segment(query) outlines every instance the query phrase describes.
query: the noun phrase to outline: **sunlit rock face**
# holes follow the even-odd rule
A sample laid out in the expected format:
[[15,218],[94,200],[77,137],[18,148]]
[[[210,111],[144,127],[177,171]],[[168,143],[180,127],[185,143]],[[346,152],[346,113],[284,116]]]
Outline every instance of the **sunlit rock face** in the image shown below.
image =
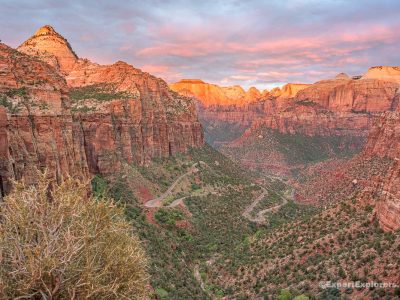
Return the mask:
[[[192,97],[197,100],[199,114],[208,134],[224,127],[237,131],[239,126],[242,133],[246,130],[256,130],[262,125],[285,134],[302,134],[310,136],[349,136],[366,137],[369,130],[382,112],[390,110],[397,101],[395,96],[400,86],[394,79],[387,76],[383,79],[365,78],[356,77],[351,79],[347,74],[341,73],[332,79],[322,80],[312,84],[299,84],[291,83],[284,86],[260,93],[257,89],[250,88],[247,92],[238,86],[226,88],[207,83],[198,79],[185,79],[171,85],[172,89],[183,95]],[[231,137],[238,138],[233,133]]]
[[290,83],[285,85],[284,85],[280,91],[280,93],[277,93],[277,95],[283,97],[287,97],[291,98],[296,96],[298,93],[299,92],[310,86],[309,84],[302,84]]
[[73,67],[78,59],[77,55],[75,54],[67,40],[59,34],[51,26],[47,25],[37,30],[34,35],[18,47],[17,50],[28,55],[35,56],[48,63],[56,69],[65,74],[69,72]]
[[377,67],[372,67],[361,77],[364,79],[378,79],[386,81],[391,81],[395,82],[400,83],[400,66],[375,66]]
[[325,108],[335,111],[372,112],[381,112],[389,109],[390,106],[399,84],[393,81],[389,81],[377,79],[366,79],[354,80],[347,78],[336,79],[320,81],[301,91],[297,95],[296,99],[301,100],[309,100],[314,102]]
[[162,80],[122,62],[104,66],[77,57],[66,40],[49,26],[44,26],[37,31],[34,36],[19,47],[20,52],[0,44],[0,94],[3,105],[7,108],[1,110],[0,135],[0,154],[1,158],[0,171],[2,192],[7,191],[11,179],[25,178],[28,183],[35,182],[36,169],[49,169],[49,174],[57,178],[67,174],[87,177],[91,174],[110,174],[119,170],[121,162],[140,164],[148,164],[153,157],[168,157],[180,152],[186,152],[191,147],[201,147],[204,143],[203,131],[192,99],[177,94]]
[[380,113],[390,110],[396,101],[396,94],[400,86],[397,82],[378,79],[362,79],[354,80],[340,73],[335,79],[319,81],[298,91],[294,97],[270,97],[264,101],[264,116],[254,124],[263,124],[280,132],[293,134],[298,133],[309,135],[366,135]]
[[236,86],[222,87],[214,84],[210,84],[198,79],[184,79],[176,83],[169,85],[172,89],[181,95],[193,98],[197,104],[197,109],[199,113],[199,117],[205,128],[207,135],[208,142],[216,146],[225,143],[226,139],[229,141],[234,137],[238,137],[245,129],[251,125],[254,120],[263,115],[263,104],[262,99],[269,96],[269,92],[265,90],[262,94],[257,88],[252,87],[245,91],[241,86]]
[[213,84],[206,83],[201,80],[195,79],[184,79],[176,83],[171,84],[170,87],[175,91],[184,95],[195,97],[204,107],[217,106],[227,106],[231,105],[238,106],[244,106],[261,98],[261,92],[253,86],[246,92],[242,87],[238,86],[223,87]]

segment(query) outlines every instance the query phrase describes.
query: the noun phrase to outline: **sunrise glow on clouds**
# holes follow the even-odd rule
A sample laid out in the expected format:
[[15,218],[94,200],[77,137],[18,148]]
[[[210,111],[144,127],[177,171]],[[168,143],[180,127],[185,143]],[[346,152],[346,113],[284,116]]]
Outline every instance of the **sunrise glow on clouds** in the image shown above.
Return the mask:
[[400,46],[400,0],[321,1],[308,0],[276,1],[155,1],[97,1],[3,0],[1,6],[1,40],[14,48],[29,37],[36,29],[45,24],[52,24],[58,32],[68,39],[78,56],[85,57],[100,63],[109,63],[122,60],[171,82],[184,78],[200,78],[207,82],[228,85],[239,84],[245,87],[254,85],[260,88],[270,87],[290,82],[312,82],[331,77],[340,72],[356,75],[362,74],[372,65],[400,65],[398,50]]

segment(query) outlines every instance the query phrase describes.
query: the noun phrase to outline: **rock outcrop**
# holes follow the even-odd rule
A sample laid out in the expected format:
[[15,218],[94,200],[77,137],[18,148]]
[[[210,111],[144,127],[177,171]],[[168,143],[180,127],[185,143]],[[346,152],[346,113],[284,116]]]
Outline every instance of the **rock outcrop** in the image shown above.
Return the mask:
[[[78,99],[74,104],[78,111],[91,103],[90,111],[74,113],[74,119],[80,123],[90,149],[88,153],[89,165],[92,172],[111,173],[118,167],[116,163],[121,156],[129,163],[145,164],[155,157],[167,157],[180,152],[186,152],[189,147],[198,147],[203,145],[203,133],[201,124],[198,120],[195,105],[191,99],[177,94],[169,89],[167,84],[162,80],[122,62],[104,66],[85,61],[79,61],[74,68],[66,77],[68,84],[72,89],[73,94],[80,93],[85,100],[82,106]],[[108,100],[101,100],[101,94],[109,95]],[[93,89],[98,91],[93,93]]]
[[310,86],[309,84],[290,83],[284,85],[280,91],[280,93],[275,94],[278,96],[291,98],[295,97],[298,93],[299,92]]
[[297,200],[319,204],[323,203],[339,201],[345,198],[358,199],[361,206],[370,205],[374,207],[374,214],[382,229],[386,231],[396,230],[400,228],[400,110],[385,112],[380,116],[375,124],[371,126],[367,141],[361,153],[349,160],[334,160],[317,164],[300,175],[303,181],[297,189]]
[[370,194],[372,198],[376,198],[376,215],[382,228],[387,231],[400,229],[400,108],[397,111],[385,113],[373,128],[370,133],[368,141],[363,152],[363,157],[367,158],[371,157],[390,158],[393,162],[388,170],[377,178],[373,189]]
[[310,85],[306,84],[287,84],[280,89],[276,88],[267,93],[261,93],[252,89],[247,92],[237,87],[230,87],[231,91],[227,93],[227,89],[216,85],[207,84],[200,80],[184,80],[171,85],[173,89],[182,94],[196,98],[200,104],[200,117],[208,123],[218,121],[237,123],[247,127],[264,125],[270,128],[275,129],[282,133],[313,135],[349,135],[366,136],[373,123],[382,112],[391,110],[396,101],[395,95],[400,86],[396,79],[396,66],[392,68],[379,78],[369,78],[353,79],[343,73],[338,74],[334,79],[323,80]]
[[390,81],[400,83],[400,66],[378,66],[376,67],[372,67],[361,77],[364,79],[377,79],[386,81]]
[[344,79],[334,79],[332,80],[326,80],[318,82],[299,92],[296,98],[300,101],[311,101],[316,103],[325,108],[335,111],[347,111],[357,113],[368,113],[381,112],[389,110],[397,89],[400,85],[395,82],[376,79],[362,79],[358,80]]
[[345,73],[340,73],[334,77],[336,78],[334,79],[341,80],[346,80],[351,78]]
[[20,52],[1,44],[0,63],[0,106],[6,107],[7,111],[1,110],[0,135],[0,151],[1,159],[0,170],[2,193],[8,191],[10,179],[24,178],[29,182],[35,182],[35,170],[47,168],[53,176],[58,178],[66,174],[86,177],[95,173],[109,174],[118,170],[121,162],[145,165],[153,158],[170,156],[204,144],[202,126],[198,120],[194,102],[189,98],[177,94],[162,80],[122,62],[104,66],[77,57],[66,40],[49,26],[44,26],[19,47]]
[[195,79],[184,79],[176,83],[170,85],[171,89],[183,95],[195,97],[203,107],[218,106],[244,106],[261,98],[261,92],[253,86],[246,92],[242,87],[238,86],[221,87],[217,85],[206,83],[201,80]]
[[37,30],[34,35],[18,47],[17,50],[28,55],[37,57],[49,64],[59,71],[65,74],[70,71],[78,60],[77,56],[72,49],[68,41],[54,30],[52,26],[46,25]]
[[265,102],[265,116],[256,122],[260,124],[265,124],[271,128],[276,129],[280,132],[293,134],[298,133],[309,135],[353,135],[366,136],[369,130],[381,112],[392,110],[395,100],[396,92],[400,85],[392,81],[386,81],[375,79],[367,79],[353,80],[340,76],[340,79],[326,80],[318,82],[306,88],[299,91],[292,101],[278,98],[269,100]]
[[239,86],[220,87],[214,84],[209,84],[197,79],[184,79],[176,83],[170,85],[171,89],[184,96],[193,98],[196,102],[200,120],[205,128],[208,142],[215,146],[221,145],[230,140],[239,136],[247,128],[251,125],[253,121],[263,115],[263,104],[262,99],[268,96],[268,91],[260,92],[257,88],[251,87],[247,92]]
[[70,101],[68,95],[68,89],[65,81],[52,67],[47,64],[20,53],[0,43],[0,156],[1,160],[0,167],[0,179],[2,194],[6,193],[10,187],[10,180],[24,178],[27,183],[35,183],[37,176],[36,169],[42,170],[47,169],[50,175],[58,179],[66,175],[87,177],[88,173],[84,145],[84,138],[80,129],[73,121],[70,111]]

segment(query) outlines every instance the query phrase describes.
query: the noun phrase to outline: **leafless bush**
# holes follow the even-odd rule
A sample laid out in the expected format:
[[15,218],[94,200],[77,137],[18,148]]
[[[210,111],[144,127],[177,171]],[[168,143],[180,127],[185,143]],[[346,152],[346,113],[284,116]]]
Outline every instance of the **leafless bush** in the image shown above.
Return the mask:
[[137,238],[132,233],[132,227],[124,218],[122,209],[117,207],[109,201],[97,201],[92,198],[88,198],[85,186],[81,183],[71,179],[66,180],[60,185],[54,184],[47,180],[45,175],[41,175],[38,186],[28,186],[20,182],[15,184],[14,190],[0,206],[0,299],[143,299],[146,292],[147,277],[145,255]]

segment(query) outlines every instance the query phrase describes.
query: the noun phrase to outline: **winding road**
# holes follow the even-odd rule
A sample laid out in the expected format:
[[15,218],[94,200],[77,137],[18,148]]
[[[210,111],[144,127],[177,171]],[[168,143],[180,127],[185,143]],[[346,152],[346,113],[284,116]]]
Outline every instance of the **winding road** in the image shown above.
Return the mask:
[[[267,221],[265,214],[278,211],[280,208],[288,203],[288,199],[285,196],[279,195],[282,200],[283,201],[279,204],[274,206],[260,211],[253,217],[251,213],[260,201],[268,194],[268,189],[267,191],[264,187],[260,186],[263,190],[262,194],[257,197],[245,210],[242,215],[250,221],[253,222],[260,224],[264,224],[268,222]],[[294,195],[295,191],[296,190],[292,189],[290,199],[294,200]]]
[[[201,161],[202,162],[197,162],[192,165],[187,172],[179,176],[170,186],[163,194],[151,200],[147,201],[144,205],[149,208],[158,208],[162,207],[167,208],[171,208],[183,204],[183,200],[191,196],[187,196],[176,199],[168,205],[164,205],[164,201],[168,196],[172,195],[172,192],[177,185],[185,178],[190,175],[199,172],[197,168],[198,164],[207,164]],[[288,203],[288,199],[284,196],[280,195],[282,202],[279,204],[269,208],[260,211],[254,216],[252,216],[252,212],[261,200],[268,194],[268,190],[259,184],[263,192],[248,206],[242,214],[242,216],[252,222],[260,224],[265,224],[267,221],[265,215],[270,212],[275,212],[283,206]],[[292,188],[290,199],[293,199],[295,190]],[[284,182],[279,178],[273,178],[278,179]]]
[[[199,164],[197,162],[192,165],[188,171],[177,178],[165,192],[161,195],[151,200],[147,201],[144,205],[149,208],[156,208],[163,207],[163,203],[166,198],[171,195],[173,190],[181,180],[190,175],[197,172],[199,170],[195,167]],[[175,200],[170,204],[164,207],[166,207],[174,207],[184,202],[182,201],[190,196],[186,196]]]

